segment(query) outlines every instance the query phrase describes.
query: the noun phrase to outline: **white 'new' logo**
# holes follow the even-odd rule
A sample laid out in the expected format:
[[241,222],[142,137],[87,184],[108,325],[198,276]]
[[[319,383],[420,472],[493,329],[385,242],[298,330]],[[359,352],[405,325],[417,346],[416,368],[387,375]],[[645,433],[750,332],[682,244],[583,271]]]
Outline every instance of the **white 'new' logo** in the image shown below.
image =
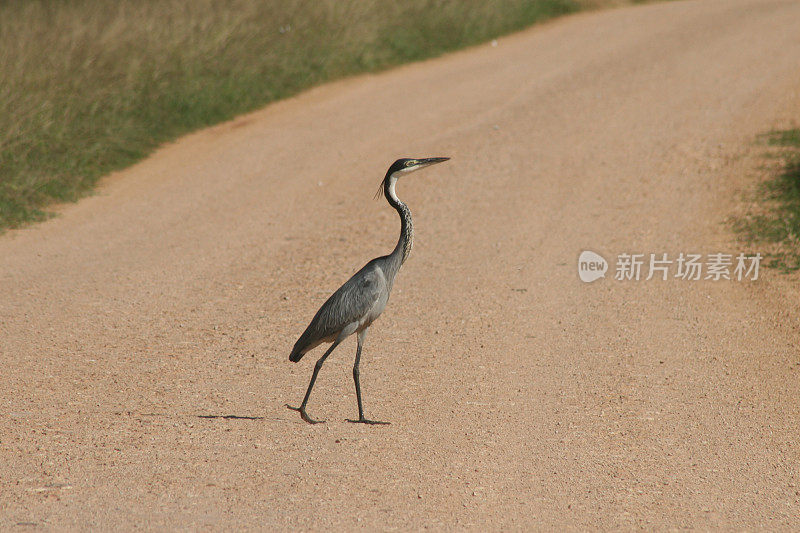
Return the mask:
[[589,251],[583,251],[580,255],[578,261],[578,272],[580,279],[584,282],[592,282],[600,278],[605,277],[605,274],[608,269],[608,264],[604,258],[595,252]]

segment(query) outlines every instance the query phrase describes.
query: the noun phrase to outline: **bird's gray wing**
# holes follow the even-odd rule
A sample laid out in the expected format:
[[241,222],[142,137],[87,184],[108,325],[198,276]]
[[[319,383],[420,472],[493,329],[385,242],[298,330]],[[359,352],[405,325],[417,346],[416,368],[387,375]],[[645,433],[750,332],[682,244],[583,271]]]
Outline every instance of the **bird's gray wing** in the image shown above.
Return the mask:
[[331,296],[320,308],[305,331],[296,344],[295,350],[302,350],[306,347],[317,344],[322,340],[338,334],[347,326],[357,322],[366,317],[373,307],[379,300],[386,287],[386,279],[379,267],[371,261],[355,274],[335,292]]
[[330,334],[337,332],[352,323],[360,320],[366,316],[378,300],[385,285],[385,279],[380,269],[370,263],[359,271],[344,284],[325,302],[316,315],[314,322],[318,321],[322,329]]

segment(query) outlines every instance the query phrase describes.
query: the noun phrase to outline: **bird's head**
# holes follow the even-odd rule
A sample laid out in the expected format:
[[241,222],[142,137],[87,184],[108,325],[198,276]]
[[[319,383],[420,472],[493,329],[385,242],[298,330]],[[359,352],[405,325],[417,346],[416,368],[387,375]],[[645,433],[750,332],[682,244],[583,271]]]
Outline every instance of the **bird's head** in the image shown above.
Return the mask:
[[376,194],[376,198],[380,195],[384,188],[391,180],[395,180],[400,177],[415,171],[451,159],[448,157],[434,157],[430,158],[423,158],[419,159],[409,158],[402,158],[395,161],[389,168],[383,181]]
[[392,174],[396,172],[400,173],[402,175],[424,168],[431,165],[449,160],[449,157],[434,157],[432,158],[415,159],[409,158],[405,158],[399,159],[392,164],[387,174]]

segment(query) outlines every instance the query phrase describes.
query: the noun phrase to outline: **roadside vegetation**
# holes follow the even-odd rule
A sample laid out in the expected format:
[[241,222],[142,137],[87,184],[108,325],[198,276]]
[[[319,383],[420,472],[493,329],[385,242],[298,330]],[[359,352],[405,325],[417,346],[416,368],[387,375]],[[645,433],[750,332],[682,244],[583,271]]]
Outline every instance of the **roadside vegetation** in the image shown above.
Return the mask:
[[409,0],[402,2],[371,0],[146,0],[0,0],[0,230],[45,218],[49,202],[74,200],[87,192],[100,176],[138,161],[162,143],[195,129],[218,123],[323,82],[353,74],[380,70],[405,62],[423,59],[519,30],[538,21],[602,3],[596,0]]
[[788,272],[800,269],[800,128],[772,132],[762,137],[767,146],[772,148],[770,155],[774,156],[776,164],[769,169],[769,177],[757,186],[755,196],[755,205],[747,215],[735,218],[733,222],[735,228],[749,244],[765,246],[767,265]]

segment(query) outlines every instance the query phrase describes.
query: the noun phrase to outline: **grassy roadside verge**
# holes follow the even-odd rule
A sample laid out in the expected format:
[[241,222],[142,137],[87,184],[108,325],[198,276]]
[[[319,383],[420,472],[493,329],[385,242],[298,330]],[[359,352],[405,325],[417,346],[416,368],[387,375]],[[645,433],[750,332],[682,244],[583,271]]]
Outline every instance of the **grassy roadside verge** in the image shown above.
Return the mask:
[[323,82],[353,74],[378,70],[474,44],[586,6],[578,0],[423,0],[271,0],[260,2],[245,0],[76,0],[57,2],[45,0],[0,0],[0,231],[48,217],[46,206],[53,201],[73,200],[88,192],[100,176],[143,158],[160,144],[195,129],[218,123]]
[[800,270],[800,128],[770,132],[762,137],[767,146],[774,150],[767,156],[774,157],[777,165],[769,170],[769,175],[757,188],[754,198],[755,204],[746,215],[733,219],[733,226],[747,243],[765,246],[767,265],[788,272]]

